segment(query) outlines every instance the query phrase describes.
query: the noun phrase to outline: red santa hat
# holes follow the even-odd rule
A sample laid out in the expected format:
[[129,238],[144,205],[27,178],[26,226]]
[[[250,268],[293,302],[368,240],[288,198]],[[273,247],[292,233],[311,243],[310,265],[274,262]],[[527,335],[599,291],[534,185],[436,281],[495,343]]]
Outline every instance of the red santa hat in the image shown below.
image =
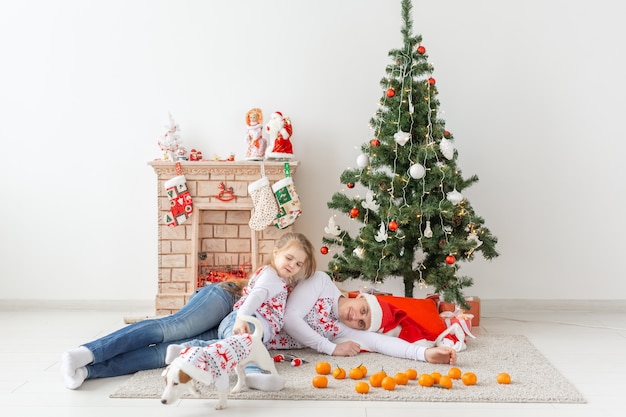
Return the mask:
[[433,341],[437,339],[439,333],[434,333],[418,323],[408,316],[407,312],[371,294],[366,293],[362,293],[358,296],[365,298],[368,303],[371,315],[371,323],[368,331],[378,332],[387,335],[400,338],[411,343],[421,340]]

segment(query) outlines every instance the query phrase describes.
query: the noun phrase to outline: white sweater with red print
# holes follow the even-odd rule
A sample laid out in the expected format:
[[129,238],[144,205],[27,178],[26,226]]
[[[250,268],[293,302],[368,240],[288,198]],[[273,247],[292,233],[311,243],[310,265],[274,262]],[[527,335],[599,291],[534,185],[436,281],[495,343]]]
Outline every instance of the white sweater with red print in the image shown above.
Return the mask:
[[264,342],[273,338],[284,327],[284,315],[286,302],[290,287],[287,284],[277,273],[273,267],[266,266],[259,269],[250,280],[247,286],[243,291],[243,296],[235,303],[234,308],[239,316],[240,314],[257,317],[261,322],[263,326],[263,338]]

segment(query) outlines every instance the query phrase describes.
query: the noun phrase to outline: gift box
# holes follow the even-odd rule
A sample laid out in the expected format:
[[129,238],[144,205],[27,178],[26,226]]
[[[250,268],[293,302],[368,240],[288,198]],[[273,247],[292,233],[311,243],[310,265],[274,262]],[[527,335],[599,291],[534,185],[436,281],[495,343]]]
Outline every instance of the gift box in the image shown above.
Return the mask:
[[[462,310],[466,313],[473,315],[471,322],[471,326],[479,326],[480,322],[480,298],[476,296],[469,296],[464,298],[471,308],[468,310]],[[440,301],[439,304],[439,312],[449,311],[454,312],[456,308],[456,304],[448,302]]]
[[476,338],[471,332],[472,326],[473,328],[472,321],[474,316],[469,313],[465,313],[462,309],[458,309],[454,311],[444,311],[440,313],[440,317],[445,321],[446,327],[450,328],[453,325],[458,324],[464,333],[472,338]]
[[[376,290],[369,290],[371,291],[367,291],[367,293],[372,294],[377,296],[379,295],[383,295],[388,296],[392,295],[391,293],[378,291]],[[355,298],[362,292],[360,291],[349,291],[348,294],[349,298]]]

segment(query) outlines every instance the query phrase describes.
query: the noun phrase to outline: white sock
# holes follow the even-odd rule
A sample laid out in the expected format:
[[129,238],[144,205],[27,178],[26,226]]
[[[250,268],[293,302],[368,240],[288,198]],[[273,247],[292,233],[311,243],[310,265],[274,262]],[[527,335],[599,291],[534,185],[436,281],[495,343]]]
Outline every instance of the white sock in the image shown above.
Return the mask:
[[174,344],[170,344],[172,345],[168,345],[166,353],[165,363],[167,364],[171,364],[180,354],[181,350],[183,349],[183,345]]
[[64,375],[65,384],[67,388],[74,390],[81,386],[85,380],[87,376],[87,370],[84,366],[76,369],[72,376]]
[[250,388],[262,391],[280,391],[284,386],[286,382],[285,378],[277,374],[250,373],[252,374],[246,374],[246,385]]
[[64,377],[73,377],[77,369],[86,366],[94,361],[94,357],[92,352],[84,346],[80,346],[80,347],[73,349],[67,351],[62,354],[61,363],[61,372]]

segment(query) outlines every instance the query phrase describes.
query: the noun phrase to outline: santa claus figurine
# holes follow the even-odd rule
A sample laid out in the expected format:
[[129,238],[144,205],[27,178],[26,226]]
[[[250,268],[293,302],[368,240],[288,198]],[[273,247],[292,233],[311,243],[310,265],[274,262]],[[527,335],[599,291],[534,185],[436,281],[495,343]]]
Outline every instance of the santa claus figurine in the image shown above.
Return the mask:
[[273,159],[289,159],[293,158],[293,153],[292,144],[290,139],[292,134],[292,125],[290,119],[287,117],[283,117],[282,112],[274,112],[265,127],[269,137],[269,143],[273,145],[271,152],[266,152],[266,157]]

